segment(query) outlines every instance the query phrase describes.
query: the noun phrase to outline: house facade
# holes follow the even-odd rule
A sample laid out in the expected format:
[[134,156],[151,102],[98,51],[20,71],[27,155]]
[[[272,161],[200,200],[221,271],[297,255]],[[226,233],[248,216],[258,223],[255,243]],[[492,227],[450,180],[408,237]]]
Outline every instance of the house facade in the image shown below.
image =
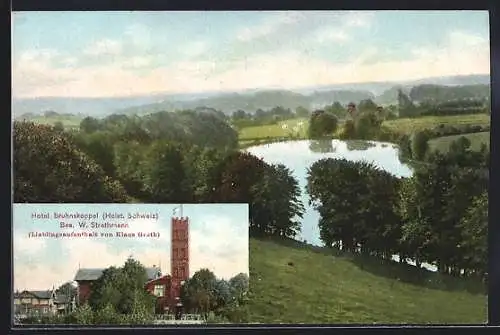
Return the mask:
[[56,295],[54,290],[37,291],[30,291],[27,290],[14,293],[14,315],[15,315],[21,318],[34,317],[40,317],[51,316],[56,313],[57,309],[55,301],[56,299]]
[[61,314],[66,314],[72,312],[76,307],[76,301],[75,297],[72,297],[68,295],[56,294],[54,301],[55,309],[56,309],[56,313]]
[[170,275],[166,275],[159,278],[149,281],[145,284],[145,288],[147,292],[148,292],[156,297],[156,301],[155,314],[167,314],[171,312],[172,308],[173,300],[171,295],[172,289],[172,279]]

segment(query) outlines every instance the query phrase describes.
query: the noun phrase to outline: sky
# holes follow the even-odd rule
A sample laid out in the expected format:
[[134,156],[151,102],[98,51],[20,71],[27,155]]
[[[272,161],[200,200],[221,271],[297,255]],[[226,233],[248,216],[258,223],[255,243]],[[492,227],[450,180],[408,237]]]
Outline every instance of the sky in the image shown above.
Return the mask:
[[[68,281],[72,281],[79,267],[84,268],[106,268],[110,266],[122,266],[130,255],[147,267],[160,266],[163,274],[170,274],[170,240],[171,218],[177,205],[161,204],[14,204],[13,213],[13,248],[14,290],[42,290],[55,288]],[[248,204],[185,204],[183,208],[183,215],[190,218],[190,276],[202,268],[209,268],[217,277],[228,279],[239,273],[249,273]],[[153,231],[160,232],[160,238],[133,238],[129,239],[107,238],[40,238],[28,237],[28,232],[58,232],[85,231],[78,227],[71,229],[61,229],[57,220],[35,220],[31,218],[32,213],[43,212],[117,212],[124,213],[131,212],[158,213],[158,220],[146,219],[127,220],[130,229],[107,228],[108,233],[120,230],[131,232],[146,232]],[[69,222],[78,222],[82,220],[65,220]],[[182,215],[177,211],[176,216]]]
[[440,76],[478,74],[489,74],[489,20],[488,11],[333,11],[145,12],[14,12],[12,22],[12,81],[14,98],[55,96],[60,97],[112,97],[142,95],[161,93],[192,93],[265,88],[289,89],[324,85],[376,81],[401,81]]

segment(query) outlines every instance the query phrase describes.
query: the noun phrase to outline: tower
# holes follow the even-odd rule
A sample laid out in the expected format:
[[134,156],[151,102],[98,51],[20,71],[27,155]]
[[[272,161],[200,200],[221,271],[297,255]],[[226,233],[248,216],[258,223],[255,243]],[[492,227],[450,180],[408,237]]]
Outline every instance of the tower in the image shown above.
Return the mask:
[[189,218],[180,216],[182,217],[172,217],[171,234],[171,273],[172,283],[171,281],[173,303],[176,303],[180,297],[181,284],[189,278]]

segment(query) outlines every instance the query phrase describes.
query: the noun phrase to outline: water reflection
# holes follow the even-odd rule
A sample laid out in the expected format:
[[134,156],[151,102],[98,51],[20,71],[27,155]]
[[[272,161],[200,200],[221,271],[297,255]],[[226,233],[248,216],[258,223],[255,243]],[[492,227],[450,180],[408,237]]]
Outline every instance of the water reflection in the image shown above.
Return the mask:
[[322,140],[310,140],[309,143],[309,147],[310,151],[318,153],[332,153],[336,151],[336,147],[333,146],[333,141],[330,139],[326,139]]
[[[349,141],[345,141],[347,149],[347,150],[351,151],[356,150],[366,150],[368,149],[376,146],[376,143],[374,142],[358,140],[347,140]],[[382,143],[380,147],[386,147],[387,145],[386,143]]]

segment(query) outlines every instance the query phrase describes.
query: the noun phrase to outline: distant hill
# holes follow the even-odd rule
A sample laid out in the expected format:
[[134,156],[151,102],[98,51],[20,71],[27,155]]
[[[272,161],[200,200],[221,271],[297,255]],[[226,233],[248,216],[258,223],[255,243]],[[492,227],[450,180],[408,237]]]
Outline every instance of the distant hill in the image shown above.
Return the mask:
[[148,112],[167,111],[172,111],[178,109],[192,109],[202,106],[213,108],[227,114],[239,110],[244,110],[249,112],[253,112],[259,109],[264,110],[279,106],[293,110],[300,106],[308,108],[318,108],[336,101],[346,104],[352,101],[359,101],[363,99],[374,98],[373,93],[366,91],[350,91],[346,90],[314,92],[309,95],[305,95],[291,91],[285,90],[266,90],[253,93],[242,94],[238,93],[225,94],[208,98],[199,99],[188,101],[174,101],[168,100],[158,103],[123,109],[119,112],[127,114],[139,114]]
[[388,105],[397,103],[398,99],[398,91],[401,90],[408,95],[411,89],[411,86],[396,85],[386,90],[375,98],[374,102],[380,105]]
[[414,102],[430,100],[444,102],[444,101],[466,99],[485,99],[490,97],[490,86],[483,84],[456,86],[446,86],[430,84],[424,84],[422,85],[414,86],[409,93],[409,96]]
[[27,113],[41,114],[48,110],[56,111],[61,114],[78,114],[102,117],[116,112],[138,114],[148,113],[165,110],[190,109],[198,107],[205,107],[214,108],[227,113],[240,109],[251,112],[260,108],[266,109],[278,106],[293,109],[299,106],[310,108],[317,108],[336,101],[343,103],[370,98],[381,104],[389,104],[395,102],[394,98],[397,91],[395,87],[402,86],[409,92],[412,87],[424,84],[455,86],[460,85],[489,85],[490,75],[471,75],[469,76],[459,76],[428,78],[415,81],[401,82],[379,82],[342,84],[284,90],[260,90],[256,89],[233,92],[202,92],[190,94],[161,94],[133,97],[91,98],[73,98],[51,97],[24,99],[13,99],[12,110],[14,117]]

